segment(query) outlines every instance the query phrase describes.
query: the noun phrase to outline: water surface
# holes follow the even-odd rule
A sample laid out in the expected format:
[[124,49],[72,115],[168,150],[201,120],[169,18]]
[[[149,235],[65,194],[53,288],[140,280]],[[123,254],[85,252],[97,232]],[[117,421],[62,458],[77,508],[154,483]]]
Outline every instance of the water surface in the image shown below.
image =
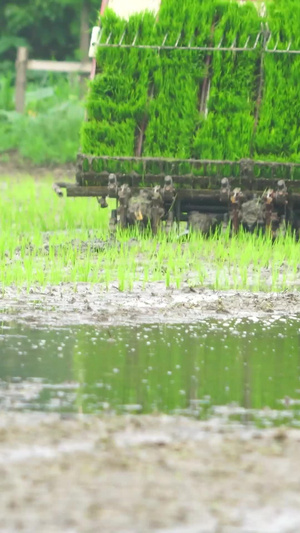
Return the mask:
[[243,320],[239,319],[204,321],[196,325],[162,325],[111,327],[76,327],[52,329],[42,328],[38,329],[16,324],[3,324],[0,328],[0,410],[42,410],[46,411],[95,413],[108,412],[127,412],[150,413],[157,412],[186,414],[200,418],[218,417],[245,422],[254,421],[260,425],[283,424],[299,425],[300,421],[300,336],[299,321],[295,318],[264,321]]

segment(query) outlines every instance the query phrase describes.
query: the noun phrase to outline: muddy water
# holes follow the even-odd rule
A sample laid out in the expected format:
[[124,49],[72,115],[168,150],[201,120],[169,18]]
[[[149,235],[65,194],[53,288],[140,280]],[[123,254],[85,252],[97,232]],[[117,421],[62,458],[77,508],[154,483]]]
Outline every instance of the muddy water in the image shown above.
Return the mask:
[[213,417],[245,423],[253,421],[262,426],[285,423],[298,426],[300,420],[300,332],[298,319],[279,319],[266,321],[239,319],[205,321],[192,325],[163,325],[111,327],[99,328],[88,326],[53,329],[31,328],[27,326],[7,323],[0,326],[0,410],[36,410],[60,412],[77,412],[89,413],[114,412],[187,414],[202,419]]

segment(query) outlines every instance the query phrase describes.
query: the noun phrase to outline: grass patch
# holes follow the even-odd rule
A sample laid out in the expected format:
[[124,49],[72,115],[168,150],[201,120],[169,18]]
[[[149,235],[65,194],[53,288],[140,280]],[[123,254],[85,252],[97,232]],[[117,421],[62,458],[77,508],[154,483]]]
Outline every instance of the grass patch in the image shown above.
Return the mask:
[[55,284],[62,282],[87,282],[100,284],[104,290],[114,285],[121,290],[131,290],[137,281],[142,287],[153,281],[163,282],[166,287],[181,288],[185,286],[224,289],[270,290],[275,291],[297,288],[299,281],[299,245],[292,234],[273,242],[266,236],[257,236],[241,232],[238,236],[230,239],[229,234],[212,236],[209,240],[194,232],[188,240],[179,239],[176,231],[170,237],[160,233],[155,237],[132,230],[118,232],[115,239],[108,239],[108,223],[109,211],[100,209],[95,199],[58,198],[51,190],[52,178],[37,182],[28,176],[17,181],[9,177],[0,181],[0,209],[1,214],[0,257],[1,285],[3,289],[8,285],[25,286]]
[[79,130],[84,117],[84,107],[80,99],[80,89],[78,80],[62,76],[58,78],[48,76],[43,79],[28,83],[26,95],[26,106],[24,114],[19,114],[14,111],[14,91],[11,85],[12,81],[7,77],[0,78],[0,155],[7,152],[16,151],[20,157],[29,160],[36,165],[51,163],[62,164],[75,160],[79,144]]

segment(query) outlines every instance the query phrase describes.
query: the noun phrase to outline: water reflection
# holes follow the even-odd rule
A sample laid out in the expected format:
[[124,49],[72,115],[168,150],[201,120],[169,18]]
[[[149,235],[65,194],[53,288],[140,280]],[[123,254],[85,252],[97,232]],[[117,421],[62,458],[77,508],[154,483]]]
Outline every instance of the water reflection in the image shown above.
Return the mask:
[[17,325],[3,325],[0,331],[0,409],[34,409],[96,413],[111,411],[184,413],[203,418],[218,416],[245,421],[255,420],[261,424],[291,423],[297,425],[300,418],[299,404],[300,400],[300,361],[299,324],[296,318],[288,321],[281,319],[266,322],[242,320],[209,320],[196,325],[161,325],[109,328],[82,327],[64,328],[55,330],[35,329]]

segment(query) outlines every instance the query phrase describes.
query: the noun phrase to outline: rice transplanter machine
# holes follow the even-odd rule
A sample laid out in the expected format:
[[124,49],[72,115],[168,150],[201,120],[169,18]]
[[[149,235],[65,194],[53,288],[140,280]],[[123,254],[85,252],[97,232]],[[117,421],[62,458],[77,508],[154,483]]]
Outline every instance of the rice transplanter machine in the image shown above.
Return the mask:
[[[76,168],[76,184],[58,182],[53,186],[57,194],[62,195],[62,189],[66,189],[67,197],[96,197],[101,207],[108,207],[107,198],[116,199],[116,208],[111,211],[110,227],[112,231],[118,226],[124,228],[134,224],[150,225],[155,234],[160,226],[168,232],[175,224],[185,220],[189,227],[208,233],[220,224],[225,229],[229,224],[233,232],[237,232],[241,225],[249,231],[259,228],[270,231],[274,236],[284,233],[288,225],[298,232],[300,228],[300,163],[275,161],[260,161],[249,158],[237,161],[201,159],[181,159],[158,157],[142,157],[141,150],[143,131],[134,156],[130,157],[117,156],[78,154]],[[240,54],[258,51],[263,56],[270,54],[300,54],[300,50],[293,49],[292,42],[284,49],[279,49],[277,45],[270,47],[271,35],[267,27],[263,27],[258,35],[249,39],[241,46],[237,46],[235,41],[229,46],[222,46],[222,41],[216,46],[194,46],[190,43],[183,44],[180,34],[174,43],[169,43],[166,35],[162,41],[156,44],[140,44],[138,33],[130,44],[124,43],[122,38],[116,44],[111,34],[104,41],[101,37],[101,28],[96,26],[93,30],[90,51],[92,59],[92,68],[91,79],[95,76],[97,67],[95,56],[97,47],[137,48],[143,50],[151,49],[188,52],[192,50],[210,54],[217,53]],[[158,9],[160,0],[139,0],[139,9],[132,3],[128,8],[129,12],[147,8]],[[207,99],[209,95],[209,78],[203,86],[202,98]],[[125,4],[119,0],[111,0],[111,6],[116,8]],[[109,1],[103,0],[101,10],[102,15]],[[258,90],[262,93],[262,85]]]

